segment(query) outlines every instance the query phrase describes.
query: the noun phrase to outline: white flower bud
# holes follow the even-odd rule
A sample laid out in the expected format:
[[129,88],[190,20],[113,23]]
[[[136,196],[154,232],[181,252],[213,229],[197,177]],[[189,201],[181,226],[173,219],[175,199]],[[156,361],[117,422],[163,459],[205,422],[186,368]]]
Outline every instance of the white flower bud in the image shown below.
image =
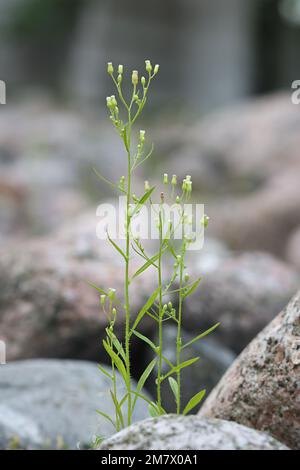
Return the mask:
[[163,177],[163,182],[166,186],[168,183],[168,175],[166,172]]
[[172,186],[176,186],[177,184],[177,176],[175,175],[172,176],[171,184]]
[[144,183],[144,185],[145,191],[149,191],[150,190],[150,186],[149,181],[146,180]]
[[119,65],[118,68],[118,74],[121,75],[123,74],[123,65]]
[[100,302],[102,306],[105,304],[106,299],[106,295],[104,294],[103,293],[100,297]]
[[154,75],[156,75],[158,73],[159,69],[159,64],[156,64],[154,70]]
[[209,223],[209,219],[211,219],[205,214],[204,214],[201,220],[201,224],[202,224],[204,228],[207,228]]
[[143,143],[145,142],[145,130],[140,130],[140,142]]
[[112,288],[110,288],[108,294],[109,299],[112,300],[116,297],[115,296],[116,290]]
[[152,66],[150,60],[146,60],[145,62],[146,66],[146,71],[150,74],[152,71]]
[[144,76],[142,76],[141,79],[141,83],[143,87],[145,86],[146,82],[146,80]]
[[132,83],[135,87],[138,83],[138,71],[134,70],[132,73]]
[[112,62],[108,62],[107,67],[107,71],[109,75],[112,75],[114,71],[113,65]]

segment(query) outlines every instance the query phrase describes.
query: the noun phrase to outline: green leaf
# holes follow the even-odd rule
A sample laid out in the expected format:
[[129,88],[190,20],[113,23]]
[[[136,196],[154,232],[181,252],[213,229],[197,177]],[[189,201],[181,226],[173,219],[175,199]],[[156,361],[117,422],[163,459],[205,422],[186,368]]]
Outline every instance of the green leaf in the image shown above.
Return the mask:
[[148,338],[137,331],[136,330],[132,330],[133,334],[146,343],[155,351],[156,351],[156,347],[154,343]]
[[104,340],[103,341],[103,345],[105,349],[115,364],[118,370],[126,383],[127,383],[127,372],[124,364],[120,357],[114,352],[108,343]]
[[152,371],[155,366],[157,359],[155,358],[150,362],[144,371],[138,382],[137,387],[137,391],[141,391],[144,386],[145,383]]
[[87,283],[88,284],[93,288],[99,292],[99,293],[103,295],[107,295],[107,292],[97,286],[91,282],[90,281],[86,281]]
[[110,390],[110,392],[113,402],[115,406],[116,411],[122,427],[124,427],[124,422],[122,410],[120,405],[115,394]]
[[112,418],[107,414],[99,410],[97,410],[95,411],[106,419],[116,428],[116,425]]
[[146,202],[151,196],[153,192],[155,189],[155,187],[152,187],[145,193],[137,203],[137,204],[132,214],[132,218],[135,215]]
[[162,377],[161,381],[165,380],[167,378],[174,373],[178,372],[182,369],[191,365],[199,360],[199,357],[195,357],[197,358],[193,358],[182,363],[170,370],[166,375]]
[[176,404],[177,404],[178,400],[179,393],[179,389],[177,381],[172,377],[169,377],[168,379],[170,387],[174,395]]
[[194,282],[190,288],[185,291],[184,292],[184,298],[185,298],[192,294],[197,288],[200,283],[201,279],[200,277],[199,279],[198,279]]
[[125,254],[119,246],[109,237],[108,232],[107,235],[109,241],[118,252],[119,252],[126,262],[127,262],[127,258]]
[[153,256],[153,257],[149,259],[143,264],[141,268],[138,269],[135,273],[132,278],[132,280],[141,274],[149,267],[152,265],[157,268],[157,265],[155,265],[155,261],[159,258],[160,254],[161,253],[157,253],[157,254]]
[[206,390],[204,389],[193,396],[188,403],[183,411],[183,415],[185,415],[194,408],[201,402],[204,397],[206,393]]
[[106,371],[105,368],[104,368],[99,364],[98,363],[98,367],[101,372],[106,376],[112,380],[113,380],[113,376]]
[[137,316],[137,317],[132,328],[132,330],[135,330],[137,326],[140,322],[147,311],[148,311],[155,301],[160,289],[160,287],[158,287],[152,294],[148,300],[142,308]]
[[116,188],[116,185],[112,182],[106,178],[95,168],[93,168],[93,170],[97,177],[102,181],[109,185],[114,189]]
[[182,350],[183,349],[189,346],[195,342],[206,336],[216,329],[220,324],[221,323],[218,323],[216,324],[202,333],[197,336],[193,339],[188,342],[182,346]]
[[149,415],[150,413],[151,417],[156,417],[160,416],[160,412],[157,407],[155,403],[153,402],[152,401],[148,407]]
[[[145,383],[149,377],[157,361],[156,357],[155,359],[152,360],[148,365],[141,376],[137,384],[137,392],[140,392],[143,388]],[[138,397],[138,395],[136,395],[134,399],[132,407],[132,411],[134,410]]]
[[126,357],[124,349],[122,345],[114,334],[113,335],[112,340],[115,347],[119,355],[120,354],[124,360],[125,361],[126,361]]

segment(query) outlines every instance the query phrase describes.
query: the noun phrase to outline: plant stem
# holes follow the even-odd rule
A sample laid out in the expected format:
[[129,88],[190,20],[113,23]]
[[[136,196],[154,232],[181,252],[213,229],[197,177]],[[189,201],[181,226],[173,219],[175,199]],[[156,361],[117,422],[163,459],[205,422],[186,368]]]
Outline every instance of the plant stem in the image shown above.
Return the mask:
[[162,301],[163,303],[162,292],[162,254],[163,232],[162,209],[160,204],[159,215],[159,246],[158,269],[158,276],[159,298],[159,315],[158,320],[159,350],[158,364],[157,383],[157,402],[160,408],[162,404],[161,399],[161,383],[162,365],[163,343],[162,326],[163,328],[163,308]]
[[128,117],[127,142],[124,141],[127,152],[127,184],[126,207],[126,252],[125,275],[125,346],[126,365],[127,377],[127,381],[126,385],[128,394],[127,405],[128,403],[128,414],[127,419],[128,427],[131,423],[131,416],[132,412],[131,405],[131,388],[130,365],[130,307],[129,286],[130,240],[130,213],[131,191],[131,114],[129,109],[128,112]]
[[[177,367],[180,366],[181,360],[181,337],[182,317],[183,295],[182,296],[183,278],[184,269],[185,247],[185,234],[184,225],[185,221],[184,219],[185,215],[183,209],[182,216],[182,240],[183,238],[181,249],[180,271],[179,274],[179,294],[178,317],[177,333],[176,350],[176,362]],[[177,400],[177,414],[181,414],[181,371],[180,368],[177,372],[178,395]]]

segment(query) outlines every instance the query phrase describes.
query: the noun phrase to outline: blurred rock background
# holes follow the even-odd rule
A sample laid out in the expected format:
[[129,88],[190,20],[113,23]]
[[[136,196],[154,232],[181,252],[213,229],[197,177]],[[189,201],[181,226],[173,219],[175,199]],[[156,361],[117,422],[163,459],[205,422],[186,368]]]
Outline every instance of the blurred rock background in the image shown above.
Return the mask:
[[[129,73],[134,68],[143,68],[146,57],[161,65],[160,78],[155,84],[143,123],[155,145],[154,155],[137,177],[136,184],[140,188],[144,178],[159,182],[162,173],[192,174],[196,202],[204,202],[211,220],[204,249],[190,256],[191,274],[204,277],[201,287],[186,305],[185,334],[187,338],[221,320],[219,331],[186,354],[201,354],[202,362],[186,375],[184,396],[201,387],[212,388],[233,360],[258,332],[278,314],[300,287],[300,107],[291,103],[291,82],[300,78],[300,0],[154,0],[147,2],[132,0],[0,0],[0,77],[7,85],[7,104],[0,107],[0,339],[7,343],[7,361],[42,358],[62,358],[104,361],[100,343],[106,322],[100,312],[98,295],[86,285],[86,279],[122,291],[122,267],[119,259],[95,234],[97,204],[116,197],[92,172],[94,166],[109,178],[117,179],[124,173],[125,163],[121,146],[106,116],[105,95],[113,93],[105,62],[124,63]],[[153,287],[153,277],[150,271],[135,290],[134,307],[137,312]],[[138,362],[134,366],[135,377],[149,359],[149,353],[137,342]],[[171,355],[174,332],[171,327],[166,332],[166,351]],[[155,339],[154,325],[146,323],[143,328]],[[166,408],[172,411],[171,397],[165,390]],[[0,419],[0,430],[12,437]]]

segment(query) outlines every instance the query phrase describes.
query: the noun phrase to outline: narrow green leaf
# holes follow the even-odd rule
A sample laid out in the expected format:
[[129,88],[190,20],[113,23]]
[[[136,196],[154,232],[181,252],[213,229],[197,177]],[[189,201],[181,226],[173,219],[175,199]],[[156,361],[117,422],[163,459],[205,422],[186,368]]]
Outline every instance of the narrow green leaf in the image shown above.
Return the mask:
[[115,364],[118,370],[126,383],[127,383],[127,372],[124,364],[120,357],[114,352],[108,343],[104,340],[103,341],[103,345],[105,349]]
[[202,333],[197,336],[182,346],[182,350],[183,349],[189,346],[199,340],[206,336],[216,329],[220,324],[221,323],[218,323],[216,324]]
[[124,420],[122,410],[115,394],[111,391],[110,392],[111,396],[119,419],[122,427],[124,427]]
[[[137,392],[140,392],[143,388],[145,383],[149,377],[157,361],[156,357],[155,359],[154,359],[150,362],[144,371],[139,380],[137,386]],[[136,395],[134,399],[132,407],[132,411],[134,410],[138,397],[138,395]]]
[[89,285],[96,290],[101,294],[103,295],[107,295],[107,292],[97,286],[91,282],[90,281],[86,281],[88,285]]
[[156,404],[153,402],[152,401],[148,407],[149,415],[150,413],[151,417],[156,417],[160,416],[160,413],[158,409],[157,408]]
[[160,289],[160,287],[158,287],[152,294],[148,300],[142,308],[137,316],[137,317],[132,328],[132,330],[135,330],[137,326],[140,322],[147,311],[148,311],[155,301]]
[[127,258],[125,254],[119,246],[109,237],[108,232],[107,235],[109,241],[113,246],[121,255],[124,259],[126,262],[127,260]]
[[152,187],[145,193],[137,203],[133,212],[132,217],[135,215],[146,202],[151,196],[153,192],[155,189],[155,187]]
[[93,170],[97,177],[102,181],[109,185],[114,189],[116,188],[116,185],[112,182],[106,178],[95,168],[93,168]]
[[101,372],[105,375],[112,380],[113,380],[113,376],[106,371],[105,368],[104,368],[99,364],[98,363],[98,367]]
[[97,410],[95,411],[106,419],[116,428],[115,422],[113,420],[109,415],[105,413],[100,410]]
[[179,393],[179,389],[177,381],[172,377],[169,377],[168,379],[170,387],[172,391],[175,398],[175,401],[177,405]]
[[184,292],[184,298],[188,297],[190,295],[196,290],[199,285],[201,281],[201,278],[198,279],[194,282],[190,288],[185,291]]
[[177,366],[176,366],[167,373],[167,374],[162,377],[161,381],[165,380],[167,378],[174,373],[175,373],[182,369],[191,365],[199,360],[199,357],[197,357],[186,361]]
[[133,334],[146,343],[155,351],[156,351],[156,347],[154,343],[148,338],[137,331],[136,330],[132,330]]
[[206,390],[202,390],[192,397],[188,403],[183,411],[183,415],[185,415],[194,408],[201,402],[204,397],[206,393]]
[[159,258],[160,254],[158,252],[157,254],[153,256],[154,257],[148,259],[135,273],[132,278],[132,280],[141,274],[148,268],[152,265],[157,268],[157,266],[155,263],[155,261]]

